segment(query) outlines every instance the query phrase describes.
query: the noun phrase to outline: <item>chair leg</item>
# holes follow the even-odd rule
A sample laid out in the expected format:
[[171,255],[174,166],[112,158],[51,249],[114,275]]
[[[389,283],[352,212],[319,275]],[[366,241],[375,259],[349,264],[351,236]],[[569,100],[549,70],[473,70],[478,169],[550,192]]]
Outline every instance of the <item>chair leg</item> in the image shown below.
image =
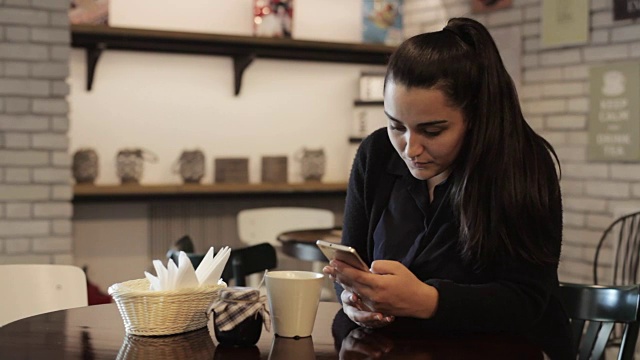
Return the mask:
[[634,358],[635,349],[638,338],[640,326],[638,323],[628,324],[629,328],[628,331],[624,335],[622,339],[621,344],[619,355],[619,360],[630,360]]

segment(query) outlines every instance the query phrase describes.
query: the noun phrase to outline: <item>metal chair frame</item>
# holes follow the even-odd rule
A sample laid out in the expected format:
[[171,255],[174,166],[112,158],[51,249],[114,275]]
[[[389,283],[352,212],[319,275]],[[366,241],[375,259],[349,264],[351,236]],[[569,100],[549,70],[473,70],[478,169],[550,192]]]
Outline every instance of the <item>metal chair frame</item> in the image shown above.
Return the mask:
[[625,285],[638,283],[637,279],[640,260],[640,212],[636,212],[621,217],[615,220],[604,232],[597,246],[593,264],[593,274],[594,284],[599,284],[598,269],[601,258],[601,251],[605,242],[615,229],[619,228],[616,241],[614,244],[614,256],[612,264],[613,277],[612,280],[612,285]]
[[588,285],[582,284],[560,283],[560,295],[563,303],[571,319],[573,335],[575,341],[574,352],[578,354],[578,359],[583,360],[591,359],[598,360],[603,358],[605,348],[610,345],[608,341],[615,324],[623,324],[623,330],[617,359],[622,360],[633,359],[640,328],[638,317],[640,302],[640,285],[612,286]]

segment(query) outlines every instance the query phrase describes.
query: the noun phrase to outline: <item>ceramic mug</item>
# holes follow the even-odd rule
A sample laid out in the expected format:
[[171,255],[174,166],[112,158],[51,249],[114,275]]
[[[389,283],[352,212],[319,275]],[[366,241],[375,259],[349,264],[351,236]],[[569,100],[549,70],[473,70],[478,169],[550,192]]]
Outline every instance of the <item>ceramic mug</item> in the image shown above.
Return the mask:
[[265,280],[274,331],[276,335],[290,338],[311,336],[320,299],[321,292],[324,282],[324,274],[305,271],[268,271],[265,276]]

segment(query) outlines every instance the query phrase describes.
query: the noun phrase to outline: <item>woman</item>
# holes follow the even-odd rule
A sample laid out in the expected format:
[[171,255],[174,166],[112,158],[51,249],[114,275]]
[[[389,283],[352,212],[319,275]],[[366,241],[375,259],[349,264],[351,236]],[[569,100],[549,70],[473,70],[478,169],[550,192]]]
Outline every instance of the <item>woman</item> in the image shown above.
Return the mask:
[[443,333],[504,332],[521,334],[540,346],[553,358],[569,358],[571,341],[568,318],[559,301],[557,268],[560,254],[562,231],[562,211],[560,189],[554,161],[557,157],[551,145],[531,129],[524,119],[513,83],[503,64],[493,39],[481,24],[471,19],[453,18],[442,31],[418,35],[405,41],[390,58],[385,82],[384,108],[389,120],[388,127],[374,132],[362,142],[354,161],[347,194],[342,243],[354,247],[371,268],[368,273],[334,260],[323,270],[340,285],[336,287],[346,315],[358,325],[371,328],[418,329]]

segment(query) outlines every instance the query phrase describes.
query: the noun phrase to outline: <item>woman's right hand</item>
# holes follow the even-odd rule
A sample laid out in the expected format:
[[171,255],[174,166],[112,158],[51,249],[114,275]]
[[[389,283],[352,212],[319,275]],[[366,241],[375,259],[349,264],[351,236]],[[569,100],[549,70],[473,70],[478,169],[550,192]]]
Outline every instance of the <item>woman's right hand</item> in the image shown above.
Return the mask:
[[380,313],[367,310],[358,296],[349,290],[344,290],[341,294],[341,298],[344,313],[355,323],[362,327],[369,328],[379,328],[387,325],[394,321],[394,316],[385,316]]

